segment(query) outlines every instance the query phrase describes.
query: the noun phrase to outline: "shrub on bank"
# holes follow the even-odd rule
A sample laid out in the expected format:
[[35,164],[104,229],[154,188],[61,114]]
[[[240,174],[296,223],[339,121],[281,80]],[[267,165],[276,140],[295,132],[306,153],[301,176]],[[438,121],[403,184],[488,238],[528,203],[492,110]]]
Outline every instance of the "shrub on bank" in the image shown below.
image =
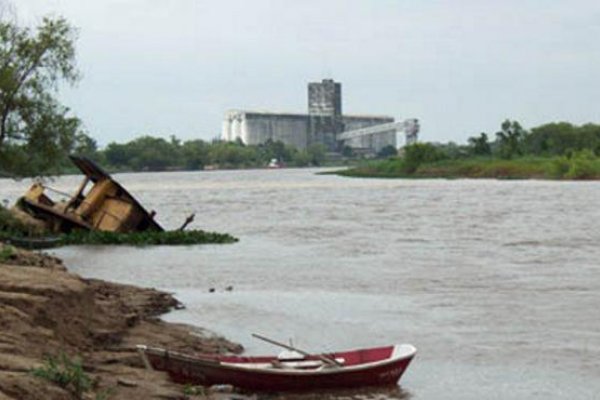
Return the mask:
[[0,244],[0,263],[5,261],[11,258],[15,253],[15,251],[14,247],[10,246],[5,246]]
[[591,179],[600,179],[600,159],[591,150],[581,150],[583,151],[573,152],[561,157],[554,158],[549,168],[549,172],[552,177],[558,179],[582,180]]
[[65,389],[69,390],[77,399],[81,399],[84,393],[88,391],[92,385],[92,381],[88,374],[84,372],[81,360],[77,359],[71,359],[62,353],[57,357],[51,356],[47,358],[42,366],[35,368],[31,371],[32,375],[52,382]]
[[540,178],[545,178],[547,174],[546,169],[547,160],[539,158],[527,158],[507,160],[503,159],[481,158],[458,160],[448,160],[436,163],[422,165],[413,175],[420,177],[473,178],[490,178],[513,179]]
[[354,177],[391,177],[389,178],[398,177],[408,177],[408,174],[406,174],[404,164],[400,158],[391,158],[390,159],[379,161],[373,161],[362,164],[354,168],[343,170],[335,173],[343,176]]
[[447,157],[442,150],[429,143],[415,143],[404,148],[404,156],[402,159],[402,167],[405,173],[410,174],[416,172],[422,164],[431,163],[446,159]]
[[21,221],[15,217],[11,211],[0,205],[0,232],[11,233],[21,235],[28,235],[31,233],[29,227]]

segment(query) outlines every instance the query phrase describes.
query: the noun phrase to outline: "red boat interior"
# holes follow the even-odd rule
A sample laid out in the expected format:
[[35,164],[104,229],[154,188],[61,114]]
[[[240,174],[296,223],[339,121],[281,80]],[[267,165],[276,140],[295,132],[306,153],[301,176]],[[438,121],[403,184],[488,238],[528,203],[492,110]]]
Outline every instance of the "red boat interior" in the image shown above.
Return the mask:
[[[334,359],[346,366],[359,365],[384,360],[390,358],[394,351],[394,346],[387,346],[378,348],[356,350],[336,353],[326,353],[322,355],[330,359]],[[271,363],[279,359],[275,356],[252,356],[248,357],[240,356],[224,356],[214,357],[209,358],[223,362],[241,364],[254,364]],[[316,361],[320,360],[319,355],[311,355],[301,359],[307,361]]]

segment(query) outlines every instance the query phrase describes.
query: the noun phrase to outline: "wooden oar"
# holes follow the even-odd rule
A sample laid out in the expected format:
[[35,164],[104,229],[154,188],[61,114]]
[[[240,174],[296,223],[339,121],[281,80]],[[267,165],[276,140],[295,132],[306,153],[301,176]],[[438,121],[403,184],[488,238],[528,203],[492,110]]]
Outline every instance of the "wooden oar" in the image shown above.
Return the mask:
[[297,348],[274,340],[258,334],[252,332],[252,336],[256,338],[277,346],[290,350],[295,351],[305,356],[311,356],[313,355],[317,357],[322,361],[332,366],[338,367],[342,367],[341,363],[334,359],[321,354],[311,354],[307,352]]

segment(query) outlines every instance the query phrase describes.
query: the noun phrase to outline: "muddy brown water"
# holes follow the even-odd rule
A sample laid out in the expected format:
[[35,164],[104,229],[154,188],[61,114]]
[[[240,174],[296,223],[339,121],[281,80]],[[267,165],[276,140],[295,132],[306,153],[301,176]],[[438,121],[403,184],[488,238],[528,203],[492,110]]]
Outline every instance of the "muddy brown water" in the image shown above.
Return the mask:
[[[115,176],[150,209],[158,211],[158,219],[166,228],[178,227],[189,213],[197,213],[192,227],[231,233],[241,239],[237,244],[182,247],[69,247],[55,250],[72,271],[91,277],[171,290],[188,308],[165,315],[166,320],[193,323],[244,344],[249,354],[278,352],[270,345],[250,337],[253,331],[314,351],[331,351],[403,342],[414,344],[420,351],[401,381],[402,389],[362,393],[310,394],[308,398],[515,399],[600,399],[600,182],[497,181],[493,180],[372,180],[315,175],[316,170],[274,170],[123,174]],[[12,202],[30,183],[0,180],[0,198]],[[80,179],[69,175],[50,184],[58,189],[72,191]]]

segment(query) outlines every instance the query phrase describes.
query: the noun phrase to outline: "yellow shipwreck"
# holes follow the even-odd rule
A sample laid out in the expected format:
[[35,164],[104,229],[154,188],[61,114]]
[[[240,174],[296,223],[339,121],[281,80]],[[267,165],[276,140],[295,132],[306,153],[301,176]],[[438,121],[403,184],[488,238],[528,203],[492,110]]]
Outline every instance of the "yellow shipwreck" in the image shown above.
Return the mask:
[[74,229],[93,230],[117,232],[130,232],[151,230],[158,231],[164,230],[154,219],[154,212],[149,212],[124,188],[99,166],[87,158],[71,156],[72,162],[82,171],[85,176],[81,184],[73,196],[66,201],[54,201],[46,194],[47,188],[40,183],[33,184],[18,203],[19,207],[36,219],[44,221],[47,228],[54,232],[69,232]]

